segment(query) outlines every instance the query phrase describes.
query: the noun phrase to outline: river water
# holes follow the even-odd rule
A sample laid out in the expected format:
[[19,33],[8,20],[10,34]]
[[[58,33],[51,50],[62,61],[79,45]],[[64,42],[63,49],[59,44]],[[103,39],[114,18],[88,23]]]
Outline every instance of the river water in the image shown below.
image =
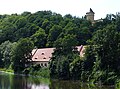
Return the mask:
[[101,86],[88,84],[79,82],[80,81],[69,81],[53,80],[43,78],[37,77],[28,76],[28,77],[20,75],[7,74],[7,73],[0,72],[0,89],[115,89],[114,86]]

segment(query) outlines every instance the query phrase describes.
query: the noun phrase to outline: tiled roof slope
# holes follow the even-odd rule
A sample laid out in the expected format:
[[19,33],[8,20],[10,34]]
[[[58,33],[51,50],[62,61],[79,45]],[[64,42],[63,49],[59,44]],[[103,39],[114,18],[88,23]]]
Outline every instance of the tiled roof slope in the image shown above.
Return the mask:
[[[52,57],[52,53],[53,53],[55,48],[43,48],[39,49],[33,49],[32,54],[33,54],[32,61],[35,61],[38,62],[36,61],[41,62],[46,62],[50,61],[51,57]],[[82,58],[84,54],[83,52],[84,48],[84,46],[80,45],[82,46],[76,46],[78,51],[81,53],[79,53]]]

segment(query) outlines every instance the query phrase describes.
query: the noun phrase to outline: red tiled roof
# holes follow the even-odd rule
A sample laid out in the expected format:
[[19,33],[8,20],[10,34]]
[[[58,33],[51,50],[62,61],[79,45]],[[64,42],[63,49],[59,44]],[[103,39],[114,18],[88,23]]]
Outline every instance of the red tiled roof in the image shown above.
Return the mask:
[[[33,48],[32,53],[33,54],[32,61],[38,62],[36,61],[43,62],[49,62],[52,56],[52,52],[53,53],[55,48],[44,48],[40,49],[34,49]],[[82,58],[84,54],[83,52],[84,48],[81,44],[81,46],[76,46],[78,51],[81,53],[79,53]]]
[[43,48],[41,49],[33,49],[32,54],[34,54],[32,58],[32,61],[49,61],[52,56],[52,54],[54,50],[54,48]]

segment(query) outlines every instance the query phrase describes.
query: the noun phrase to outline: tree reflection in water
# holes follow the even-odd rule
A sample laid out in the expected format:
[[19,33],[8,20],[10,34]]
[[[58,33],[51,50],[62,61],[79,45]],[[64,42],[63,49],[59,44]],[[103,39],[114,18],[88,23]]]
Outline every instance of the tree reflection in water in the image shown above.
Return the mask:
[[102,87],[97,86],[93,85],[95,86],[88,84],[82,83],[78,81],[68,81],[54,80],[44,79],[46,78],[35,77],[29,76],[29,77],[18,75],[13,75],[0,72],[0,89],[115,89],[114,87],[108,86],[100,86]]
[[38,78],[34,77],[29,77],[18,75],[13,75],[0,72],[0,89],[49,89],[49,79]]

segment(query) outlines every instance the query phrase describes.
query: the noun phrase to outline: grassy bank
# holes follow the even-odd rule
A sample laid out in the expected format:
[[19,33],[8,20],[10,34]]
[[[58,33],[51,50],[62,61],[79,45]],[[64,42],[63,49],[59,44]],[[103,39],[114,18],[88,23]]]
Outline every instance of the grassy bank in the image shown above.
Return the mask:
[[14,73],[14,70],[13,70],[9,68],[8,69],[4,68],[0,68],[1,73],[2,72],[14,74],[22,74],[36,76],[46,78],[50,78],[50,73],[49,68],[43,68],[38,65],[33,65],[35,66],[32,66],[28,68],[27,68],[19,73]]
[[13,73],[14,75],[14,70],[10,69],[2,68],[0,68],[0,71],[7,73]]

